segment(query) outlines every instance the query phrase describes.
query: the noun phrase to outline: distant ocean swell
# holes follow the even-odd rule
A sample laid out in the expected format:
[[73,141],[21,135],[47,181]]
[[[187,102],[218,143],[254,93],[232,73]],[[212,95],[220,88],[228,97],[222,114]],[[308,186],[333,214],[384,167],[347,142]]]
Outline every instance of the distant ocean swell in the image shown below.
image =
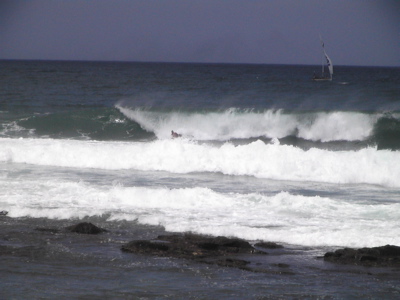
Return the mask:
[[99,109],[41,114],[36,114],[29,116],[19,117],[3,122],[0,126],[0,137],[24,137],[47,138],[65,138],[80,139],[103,140],[136,140],[154,138],[154,134],[142,129],[139,124],[128,119],[116,109],[103,108],[105,109]]
[[53,113],[28,116],[5,121],[0,126],[0,136],[9,137],[71,138],[75,139],[108,140],[143,140],[166,139],[170,138],[171,129],[190,139],[200,141],[226,141],[238,139],[281,139],[290,137],[299,140],[326,143],[339,141],[350,142],[363,142],[368,146],[376,146],[380,149],[387,149],[396,150],[400,149],[400,113],[370,113],[337,111],[333,112],[288,112],[281,110],[268,110],[262,111],[231,109],[216,111],[187,112],[179,111],[164,111],[148,109],[134,109],[118,106],[114,108],[108,108],[59,113]]
[[400,151],[381,150],[371,147],[353,151],[332,151],[314,148],[303,150],[295,146],[266,143],[260,140],[242,145],[234,145],[230,143],[225,143],[219,146],[200,143],[186,139],[172,139],[156,140],[151,142],[93,141],[86,141],[59,139],[20,139],[2,138],[0,142],[0,162],[25,163],[35,165],[116,170],[130,169],[148,171],[166,171],[174,173],[209,172],[229,175],[248,176],[278,180],[286,180],[306,182],[312,181],[317,182],[353,184],[373,184],[391,187],[400,187]]

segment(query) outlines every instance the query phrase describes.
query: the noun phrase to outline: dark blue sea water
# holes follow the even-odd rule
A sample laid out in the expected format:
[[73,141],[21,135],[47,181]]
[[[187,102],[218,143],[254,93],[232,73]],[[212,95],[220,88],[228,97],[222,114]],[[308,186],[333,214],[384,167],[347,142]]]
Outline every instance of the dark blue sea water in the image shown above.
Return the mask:
[[[310,79],[319,66],[99,62],[0,61],[0,210],[8,211],[7,217],[1,217],[0,246],[16,248],[14,255],[0,254],[3,286],[0,293],[6,298],[96,298],[126,298],[221,299],[256,298],[391,299],[399,297],[399,270],[336,266],[317,258],[327,251],[341,247],[365,247],[400,244],[400,68],[358,67],[336,66],[333,81],[315,82]],[[249,241],[273,241],[284,245],[286,250],[254,262],[270,270],[267,274],[199,264],[174,259],[158,258],[121,253],[120,245],[134,239],[153,238],[164,231],[240,237]],[[85,219],[109,230],[106,234],[94,237],[45,233],[34,229],[40,227],[62,228]],[[172,139],[171,131],[177,132],[182,137]]]

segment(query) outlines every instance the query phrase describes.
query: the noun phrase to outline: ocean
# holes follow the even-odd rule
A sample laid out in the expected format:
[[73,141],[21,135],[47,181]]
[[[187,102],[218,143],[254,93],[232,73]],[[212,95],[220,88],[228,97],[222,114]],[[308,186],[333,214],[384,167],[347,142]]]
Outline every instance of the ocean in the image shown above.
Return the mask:
[[[0,255],[2,280],[0,294],[5,298],[57,298],[202,299],[274,299],[278,298],[317,299],[392,299],[400,296],[400,271],[336,266],[317,258],[327,251],[347,247],[358,248],[400,244],[400,68],[335,66],[333,81],[315,82],[311,80],[314,71],[319,71],[321,66],[107,62],[27,61],[0,61],[0,210],[9,212],[7,216],[0,216],[0,245],[24,250],[22,254]],[[291,276],[274,269],[272,261],[258,263],[271,266],[271,274],[257,273],[172,259],[122,253],[121,245],[135,239],[152,238],[163,232],[176,233],[190,232],[215,236],[238,237],[252,242],[269,241],[283,245],[288,252],[284,255],[269,255],[267,259],[290,265]],[[110,231],[98,236],[67,235],[39,232],[36,227],[62,228],[82,221],[88,221]],[[171,131],[177,132],[181,137],[172,138]]]

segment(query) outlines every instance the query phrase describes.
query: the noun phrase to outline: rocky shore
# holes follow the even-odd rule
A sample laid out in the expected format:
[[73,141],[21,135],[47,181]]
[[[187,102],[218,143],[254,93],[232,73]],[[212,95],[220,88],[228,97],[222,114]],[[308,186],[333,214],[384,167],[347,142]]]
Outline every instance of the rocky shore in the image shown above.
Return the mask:
[[[264,242],[252,244],[247,241],[238,238],[218,237],[205,236],[191,233],[183,234],[167,234],[159,235],[155,238],[134,240],[123,244],[120,248],[122,252],[159,257],[175,258],[188,260],[199,263],[211,264],[226,267],[237,268],[254,272],[267,272],[271,273],[271,269],[263,267],[261,263],[257,263],[262,257],[270,254],[282,256],[286,254],[290,254],[291,250],[287,250],[281,245],[271,242]],[[388,245],[380,247],[353,249],[349,248],[339,249],[333,252],[328,252],[322,257],[325,262],[344,265],[348,265],[368,267],[400,268],[400,247],[392,245]],[[61,235],[64,233],[72,233],[97,235],[109,232],[108,230],[96,226],[91,223],[86,222],[82,222],[77,224],[60,229],[59,228],[39,227],[35,228],[35,231],[51,234]],[[0,245],[0,255],[7,255],[20,254],[24,250],[13,247],[4,245]],[[275,264],[280,273],[291,274],[291,271],[283,269],[289,269],[290,265],[282,261]],[[24,247],[28,252],[28,248]]]
[[[184,234],[182,235],[167,235],[159,236],[153,240],[144,240],[132,241],[121,247],[122,251],[145,254],[150,255],[163,256],[188,259],[203,263],[216,264],[220,266],[235,267],[252,271],[260,271],[259,269],[249,268],[250,261],[235,258],[240,254],[263,255],[268,255],[267,249],[282,249],[284,246],[271,242],[257,243],[253,245],[242,239],[222,237],[211,237],[193,234]],[[336,263],[353,265],[377,267],[391,267],[400,268],[400,247],[391,245],[387,245],[380,247],[353,249],[349,248],[339,249],[334,252],[327,252],[324,256],[324,261]]]
[[202,236],[202,235],[188,233],[181,235],[162,235],[153,240],[144,240],[132,241],[122,246],[122,251],[128,252],[167,257],[180,258],[192,260],[202,263],[214,264],[227,267],[235,267],[251,271],[256,271],[249,267],[250,261],[238,258],[240,254],[255,255],[265,255],[267,252],[255,248],[247,241],[235,238]]
[[333,252],[327,252],[324,256],[325,261],[343,264],[358,265],[362,266],[383,267],[400,267],[400,247],[391,245],[386,245],[386,246],[367,248],[355,249],[349,248],[339,249]]

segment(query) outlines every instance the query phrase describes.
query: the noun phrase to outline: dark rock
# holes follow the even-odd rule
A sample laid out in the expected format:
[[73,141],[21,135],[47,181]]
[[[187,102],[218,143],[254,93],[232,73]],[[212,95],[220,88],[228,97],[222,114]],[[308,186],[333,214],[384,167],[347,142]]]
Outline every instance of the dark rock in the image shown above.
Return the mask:
[[161,254],[169,250],[169,245],[166,243],[159,242],[155,241],[142,240],[138,240],[136,241],[132,241],[122,247],[122,250],[129,252],[140,253],[145,253]]
[[4,255],[8,254],[6,255],[12,254],[13,250],[14,249],[8,246],[2,245],[0,245],[0,255]]
[[209,242],[204,242],[206,243],[199,243],[198,245],[201,249],[205,250],[216,251],[218,250],[219,246],[218,244]]
[[231,256],[242,254],[265,254],[254,249],[247,241],[235,238],[217,237],[212,237],[193,234],[188,234],[180,235],[168,235],[158,236],[157,239],[148,241],[139,240],[130,242],[122,246],[121,250],[127,252],[152,255],[188,259],[204,263],[213,264],[230,267],[245,268],[249,262],[244,260],[238,259]]
[[260,247],[266,249],[277,249],[284,248],[283,246],[273,242],[260,242],[258,243],[257,243],[253,246]]
[[374,249],[378,250],[381,256],[394,256],[399,258],[400,256],[400,248],[399,246],[387,245],[385,246],[384,246],[376,248]]
[[290,268],[290,265],[289,264],[281,263],[277,263],[279,264],[274,264],[272,265],[280,268]]
[[378,257],[377,256],[369,255],[362,255],[358,257],[358,259],[360,262],[369,261],[377,261],[378,259]]
[[224,258],[226,259],[221,259],[216,261],[216,264],[220,266],[229,267],[241,268],[245,268],[250,262],[245,260],[229,258]]
[[386,245],[386,246],[367,248],[355,249],[349,248],[339,249],[334,252],[327,252],[324,256],[324,260],[326,261],[344,264],[350,264],[367,266],[386,267],[400,267],[400,247],[391,245]]
[[91,223],[84,222],[76,225],[70,226],[66,228],[69,231],[77,233],[86,234],[98,234],[104,232],[108,231],[107,230],[100,228],[96,226]]
[[189,253],[197,253],[196,256],[200,253],[205,253],[208,255],[218,255],[232,253],[252,253],[256,251],[247,241],[235,238],[219,237],[212,237],[188,233],[183,235],[168,235],[158,236],[157,240],[169,242],[171,246],[171,250],[175,250],[180,252]]

